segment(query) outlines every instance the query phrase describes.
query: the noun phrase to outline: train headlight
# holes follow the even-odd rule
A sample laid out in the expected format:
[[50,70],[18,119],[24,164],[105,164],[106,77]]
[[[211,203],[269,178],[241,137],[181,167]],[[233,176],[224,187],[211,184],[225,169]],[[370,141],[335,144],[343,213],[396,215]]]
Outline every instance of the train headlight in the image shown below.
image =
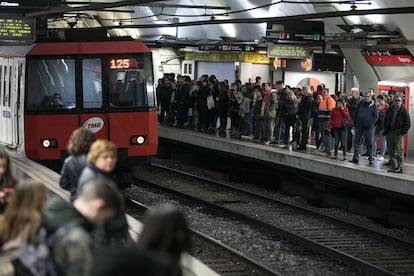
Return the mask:
[[41,144],[43,147],[44,148],[57,148],[58,145],[57,140],[58,139],[51,138],[47,138],[45,139],[41,139]]
[[130,137],[130,144],[133,145],[140,145],[144,144],[146,140],[146,136],[144,135],[135,135]]

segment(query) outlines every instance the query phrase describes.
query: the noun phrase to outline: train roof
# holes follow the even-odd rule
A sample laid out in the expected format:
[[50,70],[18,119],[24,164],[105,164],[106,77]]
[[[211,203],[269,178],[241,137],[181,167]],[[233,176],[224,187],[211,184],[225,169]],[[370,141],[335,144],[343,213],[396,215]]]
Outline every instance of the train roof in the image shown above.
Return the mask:
[[84,54],[116,54],[120,53],[124,54],[143,53],[152,52],[144,43],[137,41],[101,41],[99,42],[60,42],[38,43],[34,44],[33,46],[27,54],[27,55],[31,56],[36,55],[61,55]]
[[152,51],[142,42],[138,41],[102,41],[98,42],[56,42],[38,43],[23,45],[14,45],[0,46],[0,56],[5,57],[18,57],[44,55],[64,55],[87,54],[123,54],[144,53],[148,53]]

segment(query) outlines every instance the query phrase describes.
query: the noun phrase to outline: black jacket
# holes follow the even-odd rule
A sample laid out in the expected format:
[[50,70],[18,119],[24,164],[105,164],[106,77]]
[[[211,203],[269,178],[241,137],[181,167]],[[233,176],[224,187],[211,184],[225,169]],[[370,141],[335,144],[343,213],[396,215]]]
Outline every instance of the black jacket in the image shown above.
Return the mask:
[[403,107],[402,107],[397,111],[396,124],[394,127],[391,124],[393,113],[395,109],[395,106],[391,106],[386,113],[384,121],[384,135],[385,135],[391,131],[395,131],[397,135],[403,135],[407,133],[411,125],[408,111]]
[[85,154],[75,156],[73,155],[68,156],[65,160],[61,172],[61,176],[59,182],[60,187],[70,192],[70,201],[73,201],[75,199],[78,182],[80,176],[87,163]]

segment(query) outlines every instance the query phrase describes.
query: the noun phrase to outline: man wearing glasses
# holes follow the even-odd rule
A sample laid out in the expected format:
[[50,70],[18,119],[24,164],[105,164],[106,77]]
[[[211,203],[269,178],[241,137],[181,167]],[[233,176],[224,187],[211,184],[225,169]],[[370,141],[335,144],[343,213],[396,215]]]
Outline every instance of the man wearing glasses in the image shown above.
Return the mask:
[[384,135],[386,136],[388,151],[390,155],[391,168],[387,172],[402,173],[403,157],[403,151],[402,147],[403,141],[403,135],[406,134],[410,127],[410,118],[407,110],[403,107],[402,102],[402,97],[398,95],[394,97],[394,104],[390,107],[385,116],[384,125]]

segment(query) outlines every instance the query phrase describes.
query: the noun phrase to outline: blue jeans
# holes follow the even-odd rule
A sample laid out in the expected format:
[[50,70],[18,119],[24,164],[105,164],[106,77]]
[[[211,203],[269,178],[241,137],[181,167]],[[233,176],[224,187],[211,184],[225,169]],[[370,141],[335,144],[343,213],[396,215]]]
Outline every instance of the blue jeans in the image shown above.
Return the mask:
[[277,116],[275,120],[275,142],[280,143],[285,136],[286,126],[285,116]]
[[361,145],[361,141],[363,137],[365,138],[365,142],[367,147],[368,154],[368,158],[370,161],[374,160],[373,155],[373,145],[372,140],[373,142],[373,136],[374,132],[373,128],[361,129],[357,128],[356,130],[355,128],[355,135],[354,152],[353,159],[355,160],[359,160],[359,146]]
[[252,135],[253,135],[253,118],[251,113],[246,113],[244,114],[245,130],[245,134],[249,136]]

